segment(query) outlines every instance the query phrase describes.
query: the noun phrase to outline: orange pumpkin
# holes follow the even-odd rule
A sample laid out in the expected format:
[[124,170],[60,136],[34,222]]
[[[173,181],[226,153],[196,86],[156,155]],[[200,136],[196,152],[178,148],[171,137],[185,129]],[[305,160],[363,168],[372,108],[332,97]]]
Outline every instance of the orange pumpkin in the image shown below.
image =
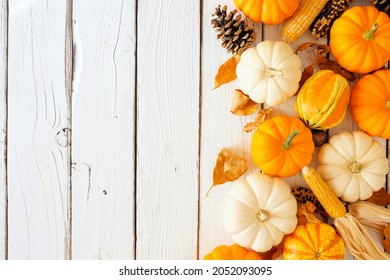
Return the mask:
[[331,52],[341,66],[350,71],[363,74],[373,71],[380,68],[385,65],[390,58],[390,20],[387,14],[379,11],[375,8],[371,6],[363,6],[365,7],[356,6],[344,12],[340,18],[335,21],[331,29],[330,36],[330,42]]
[[298,8],[299,0],[234,0],[235,6],[243,12],[250,19],[255,22],[261,22],[272,25],[280,23],[293,14]]
[[390,139],[390,70],[379,70],[371,74],[365,75],[356,83],[352,91],[351,96],[350,107],[352,115],[360,128],[372,136],[378,136],[383,138]]
[[298,93],[295,104],[295,111],[305,124],[312,129],[325,130],[334,127],[340,123],[344,118],[350,98],[350,91],[349,84],[346,79],[330,70],[322,70],[317,72],[307,80]]
[[333,227],[325,223],[308,223],[304,225],[299,225],[296,230],[285,238],[283,256],[285,260],[339,260],[344,259],[345,252],[345,248],[343,240],[336,232]]
[[230,246],[222,245],[217,247],[209,254],[207,255],[202,259],[207,260],[260,260],[262,259],[259,254],[254,251],[245,249],[245,248],[240,246],[236,244]]
[[310,164],[314,148],[311,131],[303,124],[301,120],[295,117],[283,116],[276,116],[262,123],[252,137],[251,150],[252,158],[256,165],[265,173],[281,177],[288,177],[297,174],[305,166]]

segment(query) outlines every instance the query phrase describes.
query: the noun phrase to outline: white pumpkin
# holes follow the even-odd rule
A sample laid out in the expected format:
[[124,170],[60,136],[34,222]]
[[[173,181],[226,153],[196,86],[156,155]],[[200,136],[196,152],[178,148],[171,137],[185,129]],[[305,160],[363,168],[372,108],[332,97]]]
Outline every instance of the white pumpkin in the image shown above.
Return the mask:
[[301,67],[301,60],[293,51],[290,45],[282,41],[274,41],[266,40],[253,47],[249,48],[242,53],[240,61],[236,68],[236,73],[240,83],[240,89],[254,101],[258,103],[265,103],[270,106],[276,106],[283,103],[297,92],[302,74]]
[[276,177],[272,178],[265,174],[258,173],[249,175],[246,179],[238,180],[231,189],[225,204],[223,219],[224,228],[230,234],[232,239],[238,244],[249,249],[259,252],[265,252],[271,249],[275,245],[279,244],[282,240],[284,235],[288,234],[294,231],[297,225],[297,201],[291,193],[290,187],[281,179]]
[[329,143],[322,146],[318,155],[318,162],[319,164],[318,171],[321,176],[341,199],[348,202],[354,202],[358,200],[364,200],[368,198],[376,191],[383,187],[385,183],[388,170],[388,162],[385,150],[379,143],[363,132],[358,131],[351,132],[342,132],[330,138]]

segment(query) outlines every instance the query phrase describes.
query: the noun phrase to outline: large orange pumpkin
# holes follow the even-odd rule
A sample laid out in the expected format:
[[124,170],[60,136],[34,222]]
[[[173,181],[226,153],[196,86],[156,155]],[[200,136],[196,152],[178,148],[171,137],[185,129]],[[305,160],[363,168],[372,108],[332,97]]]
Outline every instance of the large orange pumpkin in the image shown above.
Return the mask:
[[341,66],[350,71],[363,74],[376,70],[385,65],[390,58],[390,20],[387,14],[379,11],[375,8],[371,6],[363,6],[365,7],[356,6],[344,12],[342,16],[333,23],[330,34],[330,42],[331,52]]
[[306,223],[308,224],[298,226],[296,230],[285,238],[283,256],[285,260],[337,260],[344,259],[345,249],[343,240],[335,231],[333,227],[325,223]]
[[356,83],[352,91],[350,105],[352,115],[355,120],[361,129],[373,136],[379,136],[383,138],[390,139],[390,70],[379,70],[371,74],[365,75]]
[[298,7],[299,0],[234,0],[235,6],[243,12],[250,19],[255,22],[261,22],[272,25],[280,23],[293,14]]
[[222,245],[217,247],[209,254],[207,255],[202,259],[207,260],[260,260],[262,259],[259,254],[254,251],[245,249],[245,248],[240,246],[236,244],[230,246]]
[[283,116],[276,116],[262,123],[252,137],[251,150],[252,158],[256,165],[265,173],[281,177],[288,177],[297,174],[305,166],[310,164],[314,148],[311,131],[303,124],[301,120],[295,117]]

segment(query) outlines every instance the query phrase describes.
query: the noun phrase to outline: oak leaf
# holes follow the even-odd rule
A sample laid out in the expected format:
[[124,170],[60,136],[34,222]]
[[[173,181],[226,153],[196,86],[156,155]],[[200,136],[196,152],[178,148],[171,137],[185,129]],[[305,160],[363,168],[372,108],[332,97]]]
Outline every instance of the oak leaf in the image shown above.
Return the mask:
[[390,253],[390,224],[387,224],[383,232],[384,233],[384,237],[383,244],[384,248],[387,253]]
[[273,112],[273,108],[271,106],[270,108],[259,111],[253,122],[250,122],[244,126],[244,131],[248,133],[252,131],[257,129],[265,120],[266,117]]
[[257,103],[253,101],[245,94],[241,91],[241,90],[237,89],[234,91],[232,105],[230,112],[231,111],[234,115],[243,116],[252,114],[257,111]]
[[281,243],[276,246],[273,246],[269,251],[261,253],[258,253],[264,261],[265,260],[275,260],[279,258],[282,254],[284,249],[284,238]]
[[226,183],[227,182],[236,180],[248,170],[248,166],[246,160],[236,155],[225,148],[222,148],[218,155],[217,159],[216,164],[213,171],[213,185],[209,190],[206,195],[207,196],[210,191],[214,186]]
[[367,201],[373,203],[377,205],[382,206],[390,205],[390,194],[386,192],[387,191],[383,188],[382,188],[377,191],[373,193],[373,194],[369,199],[368,197]]
[[214,83],[214,89],[218,88],[219,87],[224,84],[228,83],[236,79],[237,78],[236,71],[236,67],[238,63],[240,60],[240,56],[236,55],[238,56],[234,56],[229,59],[219,67],[217,75],[215,76]]

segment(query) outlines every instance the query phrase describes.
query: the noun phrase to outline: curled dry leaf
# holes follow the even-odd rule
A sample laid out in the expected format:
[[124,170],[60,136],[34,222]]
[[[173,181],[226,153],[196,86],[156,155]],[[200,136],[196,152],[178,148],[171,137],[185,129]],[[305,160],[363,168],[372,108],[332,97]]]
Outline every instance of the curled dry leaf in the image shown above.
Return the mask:
[[387,253],[390,253],[390,224],[387,224],[386,227],[383,232],[384,233],[384,237],[383,244],[384,248]]
[[243,116],[252,114],[257,111],[257,103],[256,103],[249,98],[249,96],[245,95],[241,90],[237,89],[234,92],[233,96],[233,100],[232,104],[231,111],[234,115]]
[[311,43],[305,43],[298,47],[296,53],[300,57],[304,69],[300,83],[300,87],[305,83],[307,79],[311,77],[314,73],[320,70],[331,70],[336,73],[341,75],[349,81],[353,81],[357,78],[350,72],[341,67],[336,61],[330,60],[325,57],[328,52],[329,54],[329,46],[321,44]]
[[271,106],[270,108],[264,109],[258,112],[258,113],[253,122],[250,122],[244,126],[244,131],[248,133],[252,131],[257,129],[260,125],[260,124],[264,122],[266,117],[271,114],[272,114],[273,110],[273,109]]
[[248,166],[246,160],[234,154],[225,148],[222,148],[218,155],[217,159],[216,164],[213,171],[213,185],[209,190],[206,195],[207,196],[211,189],[216,185],[223,184],[227,182],[236,180],[248,170]]
[[237,78],[236,71],[236,67],[238,63],[240,60],[240,56],[236,55],[227,60],[226,62],[219,67],[217,75],[215,76],[214,83],[214,89],[218,88],[219,87],[224,84],[228,83],[236,79]]
[[298,221],[298,225],[302,225],[308,223],[321,223],[321,222],[314,214],[316,208],[314,204],[308,201],[303,204],[300,205],[297,212]]
[[264,261],[265,260],[275,260],[279,258],[282,255],[284,247],[284,238],[281,243],[279,245],[275,246],[272,247],[269,251],[261,253],[258,253]]
[[373,203],[377,205],[382,206],[390,205],[390,194],[386,192],[387,191],[383,188],[382,188],[375,192],[374,192],[372,196],[365,201],[367,201]]

